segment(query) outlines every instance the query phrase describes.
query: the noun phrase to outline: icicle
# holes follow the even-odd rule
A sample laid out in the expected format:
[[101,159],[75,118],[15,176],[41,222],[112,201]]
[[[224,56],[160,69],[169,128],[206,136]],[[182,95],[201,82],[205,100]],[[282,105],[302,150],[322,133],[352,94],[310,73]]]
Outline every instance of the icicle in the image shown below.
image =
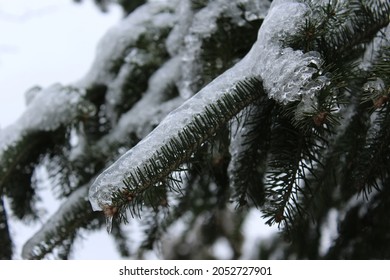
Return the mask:
[[106,216],[106,229],[109,234],[111,233],[112,229],[113,216]]
[[111,233],[112,229],[113,218],[117,212],[117,207],[111,206],[106,204],[102,207],[105,217],[106,225],[106,229],[109,234]]

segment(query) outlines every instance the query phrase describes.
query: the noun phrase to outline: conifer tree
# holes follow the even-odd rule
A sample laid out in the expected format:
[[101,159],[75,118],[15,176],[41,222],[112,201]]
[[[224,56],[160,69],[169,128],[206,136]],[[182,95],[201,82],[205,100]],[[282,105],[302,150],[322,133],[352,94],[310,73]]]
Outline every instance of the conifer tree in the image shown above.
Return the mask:
[[[151,251],[164,259],[218,259],[215,248],[220,243],[231,251],[230,258],[295,259],[390,259],[390,225],[387,216],[390,199],[389,179],[390,163],[390,115],[389,111],[390,77],[390,2],[381,0],[195,0],[144,1],[121,2],[128,15],[102,38],[97,49],[97,56],[87,75],[71,85],[54,85],[45,89],[35,88],[27,92],[28,106],[23,116],[13,125],[2,130],[0,136],[0,259],[12,259],[13,240],[8,227],[11,218],[31,222],[40,218],[36,204],[40,197],[40,171],[45,170],[53,192],[61,203],[60,207],[23,246],[23,257],[27,259],[69,258],[81,230],[95,231],[105,227],[117,244],[118,252],[125,258],[146,258]],[[255,230],[265,223],[280,230],[267,241],[253,244],[250,254],[244,248],[247,237],[243,227],[246,222]],[[337,223],[337,228],[329,239],[329,223]],[[255,210],[263,219],[248,219]]]

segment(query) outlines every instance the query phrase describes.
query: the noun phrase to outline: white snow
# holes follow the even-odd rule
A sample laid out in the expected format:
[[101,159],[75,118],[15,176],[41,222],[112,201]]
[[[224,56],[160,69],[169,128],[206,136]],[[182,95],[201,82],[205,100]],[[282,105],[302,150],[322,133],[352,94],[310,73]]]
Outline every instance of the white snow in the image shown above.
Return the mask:
[[364,53],[360,67],[361,68],[366,71],[371,67],[373,62],[377,59],[381,48],[386,47],[390,45],[390,25],[387,26],[380,31],[379,31],[377,36],[369,43]]
[[217,0],[211,2],[204,8],[195,14],[192,24],[187,32],[187,34],[184,39],[185,46],[182,57],[182,78],[179,83],[179,87],[180,95],[185,99],[187,99],[194,95],[194,86],[199,78],[199,69],[202,65],[199,65],[200,54],[202,51],[202,42],[205,38],[210,37],[217,27],[216,21],[222,12],[228,9],[229,5],[226,1]]
[[177,6],[175,13],[178,17],[178,22],[173,28],[168,37],[166,43],[166,47],[169,53],[172,57],[177,55],[183,47],[184,43],[184,39],[187,33],[192,21],[193,15],[190,5],[191,5],[190,0],[180,0]]
[[337,210],[335,209],[330,209],[327,216],[326,220],[321,227],[321,236],[319,252],[321,256],[323,256],[327,253],[329,249],[333,244],[334,240],[338,237],[338,228],[337,228],[339,220],[339,214]]
[[7,127],[1,131],[0,138],[0,157],[7,148],[15,143],[28,133],[40,131],[49,131],[57,129],[60,125],[69,123],[81,113],[85,113],[87,115],[94,112],[94,108],[92,104],[88,103],[82,99],[85,93],[77,89],[70,87],[65,87],[59,84],[54,84],[46,89],[38,91],[37,90],[27,95],[27,101],[29,104],[23,114],[14,124]]
[[150,1],[138,8],[114,27],[110,29],[100,41],[97,48],[97,56],[89,71],[85,77],[75,84],[77,86],[83,88],[88,87],[96,83],[101,84],[108,84],[114,77],[112,71],[110,71],[117,61],[121,59],[125,54],[128,48],[134,44],[142,34],[146,33],[150,27],[172,27],[176,20],[175,15],[171,12],[177,4],[177,0],[174,1]]
[[221,260],[226,259],[232,259],[234,255],[234,252],[232,248],[231,249],[231,245],[226,238],[220,237],[213,245],[211,249],[212,253],[212,255]]

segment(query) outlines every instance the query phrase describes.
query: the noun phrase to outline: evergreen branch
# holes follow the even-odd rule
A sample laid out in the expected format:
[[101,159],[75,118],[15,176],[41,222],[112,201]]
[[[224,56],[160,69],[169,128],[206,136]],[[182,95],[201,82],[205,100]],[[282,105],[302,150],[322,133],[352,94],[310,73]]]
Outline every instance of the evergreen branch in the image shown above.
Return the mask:
[[73,235],[76,231],[91,220],[93,216],[93,213],[88,205],[88,201],[85,200],[88,190],[88,185],[85,185],[74,191],[46,223],[42,226],[40,230],[33,235],[23,246],[22,255],[23,259],[42,259],[46,255],[52,252],[58,246],[63,246],[67,241],[69,236]]
[[390,58],[390,38],[385,38],[386,42],[378,51],[377,56],[373,63],[372,69],[372,73],[369,73],[374,77],[380,77],[388,86],[390,83],[390,62],[389,64]]
[[[350,8],[351,6],[352,17],[351,22],[344,26],[343,25],[344,39],[333,47],[341,53],[348,52],[350,49],[359,44],[366,43],[373,39],[376,34],[384,27],[388,25],[390,21],[390,3],[377,0],[371,1],[357,0],[355,1],[351,1]],[[354,14],[357,18],[353,18]]]
[[[264,213],[263,217],[268,218],[267,224],[272,225],[275,223],[283,225],[285,230],[289,231],[294,224],[295,215],[304,216],[307,212],[304,210],[302,202],[303,198],[309,200],[313,198],[312,185],[309,179],[316,176],[318,169],[322,168],[322,155],[324,150],[327,145],[327,140],[324,136],[330,133],[333,129],[320,131],[314,122],[306,123],[306,120],[301,120],[298,128],[290,116],[292,112],[288,109],[285,113],[279,113],[274,121],[274,126],[271,132],[271,137],[267,171],[265,182],[265,191],[266,203],[262,209]],[[306,128],[307,125],[312,129]]]
[[[92,205],[97,209],[111,208],[123,214],[126,208],[132,213],[138,215],[145,195],[151,187],[156,190],[164,180],[185,161],[189,159],[196,149],[207,139],[214,136],[220,127],[226,124],[234,115],[260,97],[263,93],[261,82],[256,77],[237,82],[219,94],[213,103],[204,105],[198,109],[190,104],[198,102],[202,95],[209,92],[208,87],[195,98],[189,100],[168,116],[153,133],[117,161],[117,167],[127,168],[133,166],[129,171],[123,170],[126,175],[123,179],[124,186],[112,184],[119,179],[113,177],[109,169],[102,173],[91,188]],[[150,140],[152,135],[157,139],[160,132],[165,134],[167,128],[172,126],[171,121],[176,119],[175,114],[184,120],[183,126],[177,126],[171,136],[156,147],[154,152],[149,153],[148,157],[141,161],[137,153],[144,150],[144,146],[156,145]],[[190,106],[199,113],[190,112],[191,118],[186,117]],[[124,161],[140,162],[134,165],[124,164]],[[112,187],[107,190],[103,182],[108,182]],[[112,188],[118,190],[112,192]],[[110,196],[113,196],[112,202]]]
[[[148,88],[143,94],[141,99],[129,110],[123,114],[112,129],[111,133],[99,139],[92,149],[92,156],[106,160],[107,156],[111,155],[113,151],[117,150],[117,147],[129,146],[129,142],[135,142],[145,137],[153,128],[155,124],[160,122],[166,115],[183,103],[183,99],[177,96],[177,92],[174,86],[180,74],[180,67],[181,59],[178,55],[165,62],[149,79]],[[136,139],[129,140],[133,134]]]
[[[114,150],[119,146],[126,146],[129,135],[136,133],[138,137],[143,138],[153,127],[153,122],[162,118],[176,107],[183,101],[180,98],[166,101],[172,94],[172,88],[170,84],[174,83],[173,78],[177,72],[175,69],[179,59],[172,59],[172,62],[167,62],[167,66],[171,75],[164,73],[167,69],[163,66],[150,81],[149,89],[138,104],[137,109],[131,111],[132,114],[124,115],[118,125],[110,135],[93,144],[91,148],[85,145],[86,150],[77,154],[81,157],[71,158],[71,165],[77,164],[81,169],[74,170],[78,174],[83,173],[89,162],[98,160],[97,167],[102,159],[107,160],[107,157],[116,157],[116,152],[112,156]],[[52,239],[41,248],[37,244],[34,250],[41,251],[38,255],[31,256],[33,258],[41,258],[48,252],[54,248],[62,248],[65,250],[67,240],[64,236],[69,233],[62,230],[62,225],[50,231],[45,227],[45,237],[41,238]],[[71,219],[66,219],[64,227],[68,226],[67,223],[73,224],[69,228],[75,230],[81,225],[76,223]],[[81,213],[86,211],[83,207],[89,208],[86,204],[72,206],[75,210]],[[139,109],[146,110],[141,106],[146,104],[151,108],[146,115],[140,113]],[[85,218],[81,216],[78,216],[74,219],[84,224]],[[146,123],[141,131],[138,126],[142,122]],[[71,199],[74,195],[73,194],[67,199]],[[56,214],[50,219],[55,219]],[[86,173],[87,177],[92,175]],[[114,235],[117,232],[114,228]],[[35,241],[30,240],[29,244]],[[84,135],[79,135],[79,137],[84,137]],[[68,217],[72,214],[66,214]]]
[[370,115],[371,120],[365,136],[365,140],[358,152],[359,161],[354,161],[352,168],[352,183],[356,190],[364,192],[366,198],[373,188],[380,189],[380,185],[383,185],[384,180],[389,176],[389,170],[387,154],[389,153],[388,144],[390,140],[389,128],[389,83],[390,81],[388,77],[390,73],[389,61],[390,55],[388,41],[387,43],[379,49],[379,53],[373,62],[369,73],[363,73],[367,76],[369,76],[368,81],[362,86],[361,100],[362,104]]
[[[203,112],[195,116],[193,120],[186,125],[183,130],[178,132],[177,138],[173,138],[165,145],[151,157],[145,165],[138,167],[134,173],[130,173],[124,181],[127,188],[126,192],[120,195],[127,197],[127,201],[135,199],[134,204],[141,205],[146,199],[142,196],[150,190],[153,195],[158,194],[158,187],[163,181],[195,152],[205,140],[213,136],[218,130],[223,125],[243,108],[253,102],[261,93],[261,82],[255,79],[250,80],[238,83],[231,93],[220,100],[216,100],[216,105],[212,104],[206,107]],[[115,204],[115,197],[113,201],[115,207],[121,210],[122,204]],[[150,202],[159,201],[153,198]],[[133,212],[136,209],[132,208]]]
[[115,62],[119,69],[115,77],[108,85],[106,96],[107,116],[114,125],[120,116],[136,104],[141,98],[148,86],[148,81],[150,77],[163,63],[167,59],[168,55],[165,45],[165,40],[171,28],[171,22],[168,26],[164,25],[160,26],[148,26],[144,33],[140,34],[136,41],[127,47],[122,59]]
[[[34,138],[37,138],[38,133],[47,133],[56,131],[61,127],[69,124],[79,118],[86,117],[95,112],[93,106],[87,101],[83,99],[84,93],[72,87],[63,87],[59,85],[54,85],[46,89],[35,94],[25,112],[16,123],[4,129],[0,135],[0,157],[1,161],[0,176],[0,186],[3,187],[4,181],[7,176],[17,164],[18,161],[27,156],[36,145]],[[41,138],[40,141],[46,140]]]
[[373,114],[374,121],[372,122],[371,126],[367,132],[367,137],[365,145],[359,151],[358,156],[360,160],[355,165],[352,176],[353,180],[353,186],[359,191],[364,191],[366,196],[372,191],[372,188],[379,189],[383,183],[384,179],[388,177],[390,168],[388,160],[388,155],[390,151],[388,143],[390,142],[390,119],[389,106],[387,103],[386,105],[376,110]]
[[256,206],[261,206],[264,202],[264,187],[262,181],[264,176],[266,159],[270,141],[270,125],[272,116],[272,112],[275,103],[271,100],[267,100],[263,98],[259,101],[248,107],[238,116],[238,120],[234,123],[238,127],[232,126],[232,135],[230,147],[231,160],[228,168],[230,183],[234,192],[233,197],[237,202],[239,207],[252,203]]
[[[338,229],[338,235],[332,244],[325,256],[326,259],[365,259],[369,258],[376,259],[390,259],[389,248],[389,236],[387,233],[390,226],[388,215],[388,206],[390,202],[390,185],[389,176],[383,180],[381,189],[371,194],[367,201],[360,201],[351,205],[350,203],[346,204],[343,210],[345,214],[339,222]],[[350,249],[353,245],[353,250]]]
[[29,104],[24,114],[19,118],[17,122],[3,130],[0,136],[0,193],[9,195],[8,196],[17,203],[11,203],[12,206],[18,204],[20,205],[13,209],[19,218],[23,217],[27,214],[33,213],[30,205],[34,196],[34,191],[31,187],[31,178],[36,165],[41,157],[53,150],[55,146],[63,145],[66,135],[63,128],[75,122],[94,114],[94,106],[89,102],[84,99],[85,93],[77,89],[70,87],[63,87],[57,84],[39,92],[35,92],[34,95],[29,97]]
[[[241,110],[260,97],[260,83],[256,78],[242,79],[243,74],[252,77],[262,77],[267,85],[268,96],[276,99],[284,103],[297,100],[303,96],[307,101],[325,85],[324,79],[317,77],[312,81],[313,74],[318,72],[321,65],[321,60],[316,53],[304,54],[287,49],[282,49],[280,43],[273,40],[273,36],[270,31],[277,32],[280,27],[272,17],[260,30],[258,40],[244,59],[239,63],[216,79],[191,99],[169,115],[152,133],[100,175],[90,189],[90,200],[94,210],[103,210],[107,216],[111,217],[119,211],[119,217],[124,218],[125,209],[129,208],[131,214],[139,214],[144,200],[143,195],[153,186],[164,188],[164,182],[171,172],[180,166],[202,144],[205,139],[213,136],[218,128],[223,125]],[[299,4],[279,4],[272,15],[278,14],[279,9],[295,15],[291,22],[297,21],[305,12],[306,6]],[[263,67],[269,64],[269,60],[278,58],[278,63],[269,71]],[[288,74],[295,75],[297,73],[306,73],[305,78],[298,81]],[[287,62],[293,62],[292,66],[282,73],[280,68]],[[184,120],[170,129],[174,122],[172,120],[175,116]],[[295,26],[283,31],[285,35],[295,31]],[[278,74],[282,75],[276,83],[272,80],[276,77],[272,74]],[[286,79],[292,80],[291,84],[285,85]],[[161,142],[156,141],[163,138]]]
[[330,1],[324,5],[318,5],[318,1],[307,0],[306,3],[310,6],[311,12],[311,16],[306,20],[305,24],[300,27],[301,31],[295,35],[288,39],[289,44],[295,48],[307,51],[314,50],[318,51],[324,56],[327,61],[334,61],[334,56],[345,57],[356,57],[353,52],[358,49],[360,54],[361,49],[361,45],[370,42],[377,34],[380,30],[389,24],[390,4],[379,0],[368,1],[362,0],[340,1]]

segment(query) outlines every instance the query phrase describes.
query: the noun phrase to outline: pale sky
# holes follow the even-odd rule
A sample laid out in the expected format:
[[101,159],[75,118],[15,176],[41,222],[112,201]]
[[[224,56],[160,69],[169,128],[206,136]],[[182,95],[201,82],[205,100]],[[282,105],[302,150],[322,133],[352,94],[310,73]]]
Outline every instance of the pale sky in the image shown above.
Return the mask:
[[121,15],[119,7],[113,7],[108,14],[101,13],[94,4],[92,0],[85,0],[83,4],[75,4],[70,0],[0,0],[0,127],[3,128],[14,121],[24,111],[24,91],[36,85],[46,87],[57,82],[65,84],[73,82],[83,77],[91,64],[94,57],[96,44],[108,28],[118,22]]

